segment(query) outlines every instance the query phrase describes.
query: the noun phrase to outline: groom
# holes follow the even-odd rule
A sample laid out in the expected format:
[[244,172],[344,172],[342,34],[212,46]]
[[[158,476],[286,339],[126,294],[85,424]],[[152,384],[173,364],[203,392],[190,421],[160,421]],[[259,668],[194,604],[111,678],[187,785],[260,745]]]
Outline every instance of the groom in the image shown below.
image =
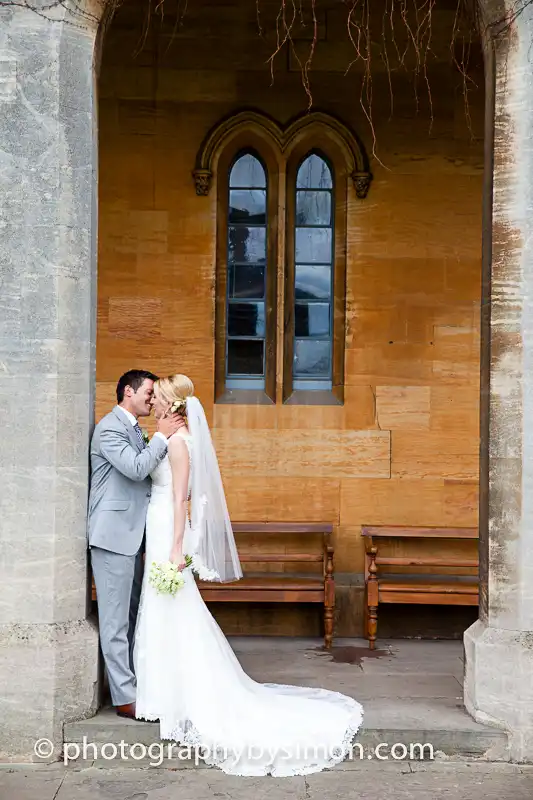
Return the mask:
[[151,490],[150,474],[167,453],[167,439],[184,424],[183,418],[176,415],[157,421],[158,430],[149,443],[145,443],[137,418],[150,416],[155,375],[145,370],[131,370],[121,377],[117,386],[117,406],[96,425],[91,442],[91,480],[88,514],[88,541],[97,597],[101,646],[107,670],[112,701],[119,715],[135,719],[135,678],[133,670],[133,639],[142,583],[143,567],[142,557],[146,516]]

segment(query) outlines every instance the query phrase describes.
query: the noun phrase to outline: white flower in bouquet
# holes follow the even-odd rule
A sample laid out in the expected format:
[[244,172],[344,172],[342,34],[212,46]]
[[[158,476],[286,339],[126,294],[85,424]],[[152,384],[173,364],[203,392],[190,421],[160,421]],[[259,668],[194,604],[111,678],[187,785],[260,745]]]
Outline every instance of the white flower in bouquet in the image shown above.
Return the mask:
[[[160,594],[168,594],[173,596],[184,586],[185,582],[183,574],[178,565],[168,561],[161,563],[152,562],[149,575],[149,582],[156,590]],[[188,568],[191,562],[190,556],[185,556],[185,564]]]

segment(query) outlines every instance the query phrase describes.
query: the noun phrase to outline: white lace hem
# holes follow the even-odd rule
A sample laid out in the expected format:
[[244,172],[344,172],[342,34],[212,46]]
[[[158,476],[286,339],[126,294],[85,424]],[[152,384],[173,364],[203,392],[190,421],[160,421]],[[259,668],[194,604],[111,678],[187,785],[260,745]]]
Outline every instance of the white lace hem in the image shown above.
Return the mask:
[[[279,763],[276,755],[268,752],[271,757],[269,762],[261,764],[254,768],[247,762],[248,768],[244,771],[239,766],[239,759],[242,754],[231,753],[223,744],[214,746],[204,741],[199,731],[190,720],[172,725],[165,721],[160,721],[160,739],[178,743],[181,747],[194,748],[196,757],[202,759],[206,765],[218,768],[226,774],[237,776],[258,776],[287,777],[308,775],[332,768],[343,761],[351,754],[353,740],[361,726],[364,714],[362,706],[358,702],[332,690],[330,694],[337,696],[347,702],[351,701],[351,715],[339,741],[328,747],[317,746],[316,750],[321,753],[321,757],[298,766],[297,759],[287,760],[286,767]],[[136,717],[148,721],[159,721],[160,714],[144,712]],[[280,685],[270,684],[262,684],[274,688]]]

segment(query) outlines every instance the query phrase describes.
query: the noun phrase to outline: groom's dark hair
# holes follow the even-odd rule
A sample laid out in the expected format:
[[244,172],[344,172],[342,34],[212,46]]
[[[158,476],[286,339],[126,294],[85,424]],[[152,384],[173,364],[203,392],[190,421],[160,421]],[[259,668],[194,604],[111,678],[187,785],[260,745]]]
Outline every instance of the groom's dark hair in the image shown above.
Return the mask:
[[154,381],[158,380],[158,376],[146,370],[130,370],[122,375],[118,382],[116,391],[117,397],[117,402],[120,404],[123,400],[126,386],[130,386],[136,393],[146,379]]

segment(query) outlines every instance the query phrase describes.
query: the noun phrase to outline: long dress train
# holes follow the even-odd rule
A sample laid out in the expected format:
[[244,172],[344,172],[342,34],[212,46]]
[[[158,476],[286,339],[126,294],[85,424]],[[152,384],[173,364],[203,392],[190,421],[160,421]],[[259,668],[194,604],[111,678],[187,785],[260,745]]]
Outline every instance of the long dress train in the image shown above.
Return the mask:
[[[207,763],[218,767],[228,774],[288,776],[318,772],[343,760],[362,721],[363,709],[354,699],[333,691],[276,684],[259,684],[244,672],[224,635],[203,601],[191,569],[184,571],[185,584],[174,597],[158,594],[148,582],[149,564],[168,560],[173,538],[173,501],[171,468],[167,456],[152,474],[152,494],[147,516],[146,539],[146,566],[135,638],[134,659],[137,682],[136,716],[149,720],[160,719],[160,738],[198,747]],[[188,446],[190,461],[190,482],[194,480],[194,449],[191,437],[180,431]],[[187,541],[190,528],[187,522],[182,552],[187,553]]]

